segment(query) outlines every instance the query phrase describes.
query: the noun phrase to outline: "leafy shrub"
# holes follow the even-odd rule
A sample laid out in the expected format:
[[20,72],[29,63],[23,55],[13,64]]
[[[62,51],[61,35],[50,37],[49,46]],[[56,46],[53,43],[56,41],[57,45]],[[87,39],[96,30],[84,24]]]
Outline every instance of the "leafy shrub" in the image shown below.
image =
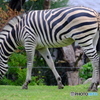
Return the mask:
[[56,1],[52,1],[51,4],[51,8],[55,8],[62,7],[66,7],[67,5],[68,0],[58,0]]
[[22,69],[19,67],[9,67],[9,70],[6,75],[1,81],[0,79],[0,84],[7,85],[22,85],[22,84],[25,80],[26,73],[26,69]]
[[[26,76],[26,71],[27,71],[26,67],[25,67],[27,62],[26,55],[26,54],[23,47],[20,46],[16,51],[17,52],[15,52],[11,55],[9,59],[8,64],[10,66],[8,71],[5,77],[1,80],[0,79],[0,84],[5,85],[22,85],[24,83]],[[32,76],[32,83],[31,81],[30,85],[43,85],[44,84],[44,80],[43,79],[39,74],[38,72],[37,76]]]
[[31,85],[44,85],[44,78],[43,80],[42,76],[34,76],[33,75],[32,80],[30,84]]
[[[11,68],[10,67],[9,72],[8,76],[9,74],[8,79],[11,79],[13,83],[13,85],[22,85],[24,83],[26,76],[26,68],[23,69],[19,67],[15,67],[17,68]],[[12,76],[12,77],[11,78],[11,76]]]
[[[26,78],[26,73],[27,69],[25,68],[23,69],[19,67],[10,67],[8,72],[4,78],[0,80],[0,84],[3,85],[17,85],[15,86],[19,85],[22,85],[24,82]],[[44,85],[44,79],[40,76],[32,76],[32,80],[30,84],[31,85]]]
[[34,67],[41,66],[47,66],[47,64],[42,56],[38,53],[37,54],[39,55],[35,55],[34,58]]
[[2,79],[0,79],[0,85],[9,85],[7,84],[13,85],[13,82],[5,77]]
[[17,66],[26,66],[27,61],[26,56],[20,53],[16,53],[16,52],[12,54],[9,59],[8,64],[10,66],[14,66],[12,67]]
[[80,70],[79,76],[82,78],[87,79],[92,77],[92,70],[93,72],[92,64],[90,62],[82,66],[82,68]]
[[44,0],[27,0],[23,6],[23,7],[26,11],[34,9],[34,10],[38,10],[43,9],[43,6]]

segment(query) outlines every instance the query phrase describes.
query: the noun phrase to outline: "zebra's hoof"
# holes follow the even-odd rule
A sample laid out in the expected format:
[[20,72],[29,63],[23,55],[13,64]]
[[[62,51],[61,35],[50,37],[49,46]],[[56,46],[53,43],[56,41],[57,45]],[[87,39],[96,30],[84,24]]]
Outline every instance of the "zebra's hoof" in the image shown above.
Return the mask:
[[58,86],[58,89],[63,89],[64,87],[64,85],[60,85],[62,86]]
[[90,87],[89,86],[88,91],[97,92],[99,90],[97,89],[98,83],[92,83]]
[[64,87],[65,86],[61,83],[59,84],[58,85],[58,89],[63,89]]
[[23,89],[28,89],[28,86],[23,85],[22,88]]

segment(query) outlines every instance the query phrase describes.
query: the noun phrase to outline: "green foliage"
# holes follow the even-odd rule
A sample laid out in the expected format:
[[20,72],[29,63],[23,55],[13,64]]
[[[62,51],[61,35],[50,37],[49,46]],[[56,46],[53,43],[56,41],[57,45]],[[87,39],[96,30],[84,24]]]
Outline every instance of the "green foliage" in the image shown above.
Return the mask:
[[0,85],[9,85],[7,84],[13,85],[12,81],[7,79],[5,76],[4,78],[0,80]]
[[3,10],[7,10],[6,7],[7,2],[4,1],[6,0],[0,0],[0,6]]
[[[25,80],[26,77],[26,73],[27,69],[25,68],[23,69],[19,67],[10,67],[8,72],[6,76],[1,80],[0,79],[0,84],[3,85],[14,85],[18,86],[23,84]],[[30,85],[44,85],[44,79],[40,76],[32,76],[32,83],[31,81]]]
[[[22,85],[24,83],[26,76],[26,69],[24,68],[25,69],[18,68],[14,69],[16,68],[11,68],[9,72],[10,72],[10,71],[14,73],[10,74],[14,76],[12,78],[15,77],[14,81],[13,79],[13,83],[15,85]],[[16,70],[15,71],[15,72],[12,71]],[[11,79],[11,80],[12,80],[12,79]]]
[[28,85],[44,85],[44,79],[40,76],[36,76],[32,77],[32,80],[30,84]]
[[40,54],[36,55],[34,57],[34,67],[41,66],[47,66],[47,64],[44,59]]
[[90,62],[82,66],[82,68],[80,70],[79,76],[82,78],[87,79],[91,77],[92,77],[92,70],[93,72],[92,64]]
[[[20,46],[16,51],[17,52],[15,52],[11,55],[9,59],[8,64],[10,66],[8,71],[5,77],[1,80],[0,79],[0,84],[4,85],[8,84],[9,85],[22,85],[24,83],[26,76],[26,70],[27,72],[26,65],[27,61],[26,56],[26,54],[23,47]],[[42,77],[38,75],[33,77],[32,76],[32,81],[31,85],[43,85],[44,83],[44,81]],[[38,59],[37,56],[36,59]]]
[[6,76],[1,80],[0,79],[0,84],[7,85],[7,84],[10,85],[22,85],[22,84],[25,80],[26,73],[26,69],[22,69],[19,67],[9,67],[9,71],[8,71]]
[[29,0],[26,2],[25,3],[23,7],[26,11],[31,10],[39,10],[43,9],[43,6],[44,0]]
[[[23,9],[27,10],[25,11],[30,10],[42,10],[43,8],[44,0],[29,0],[26,2],[25,3],[23,7]],[[67,5],[68,0],[57,0],[59,1],[54,2],[56,1],[51,1],[51,9],[54,8],[62,7],[66,7]]]
[[8,64],[10,66],[26,66],[26,62],[27,62],[26,56],[20,53],[16,53],[16,52],[12,54],[9,59]]
[[66,7],[67,5],[68,0],[58,0],[57,2],[53,1],[51,3],[51,8],[57,8],[62,7]]

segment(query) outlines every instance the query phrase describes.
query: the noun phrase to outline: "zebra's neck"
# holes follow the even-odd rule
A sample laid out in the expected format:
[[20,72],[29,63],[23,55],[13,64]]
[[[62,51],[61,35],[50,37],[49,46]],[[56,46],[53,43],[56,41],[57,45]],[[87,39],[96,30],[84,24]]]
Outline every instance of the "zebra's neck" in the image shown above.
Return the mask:
[[7,62],[9,57],[14,50],[15,52],[16,47],[17,49],[18,43],[18,34],[17,36],[18,32],[17,27],[19,23],[22,19],[22,17],[20,16],[16,16],[18,17],[15,17],[7,23],[7,24],[2,30],[0,33],[0,57],[1,59],[0,60],[2,60],[1,63],[2,61],[6,63]]
[[11,54],[17,47],[16,41],[14,40],[15,34],[13,33],[12,35],[11,33],[6,31],[2,31],[0,34],[0,56],[3,61],[4,59],[4,62],[7,62],[8,59]]

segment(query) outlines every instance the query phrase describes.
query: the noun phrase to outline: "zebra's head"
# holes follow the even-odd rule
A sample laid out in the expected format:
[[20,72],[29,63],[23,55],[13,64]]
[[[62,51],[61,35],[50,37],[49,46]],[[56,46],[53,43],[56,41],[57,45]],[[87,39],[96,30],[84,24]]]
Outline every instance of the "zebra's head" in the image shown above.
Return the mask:
[[4,76],[8,70],[8,65],[6,60],[1,56],[3,54],[0,54],[0,80],[3,76],[4,78]]
[[8,70],[8,66],[7,65],[3,66],[0,64],[0,79],[2,79]]

